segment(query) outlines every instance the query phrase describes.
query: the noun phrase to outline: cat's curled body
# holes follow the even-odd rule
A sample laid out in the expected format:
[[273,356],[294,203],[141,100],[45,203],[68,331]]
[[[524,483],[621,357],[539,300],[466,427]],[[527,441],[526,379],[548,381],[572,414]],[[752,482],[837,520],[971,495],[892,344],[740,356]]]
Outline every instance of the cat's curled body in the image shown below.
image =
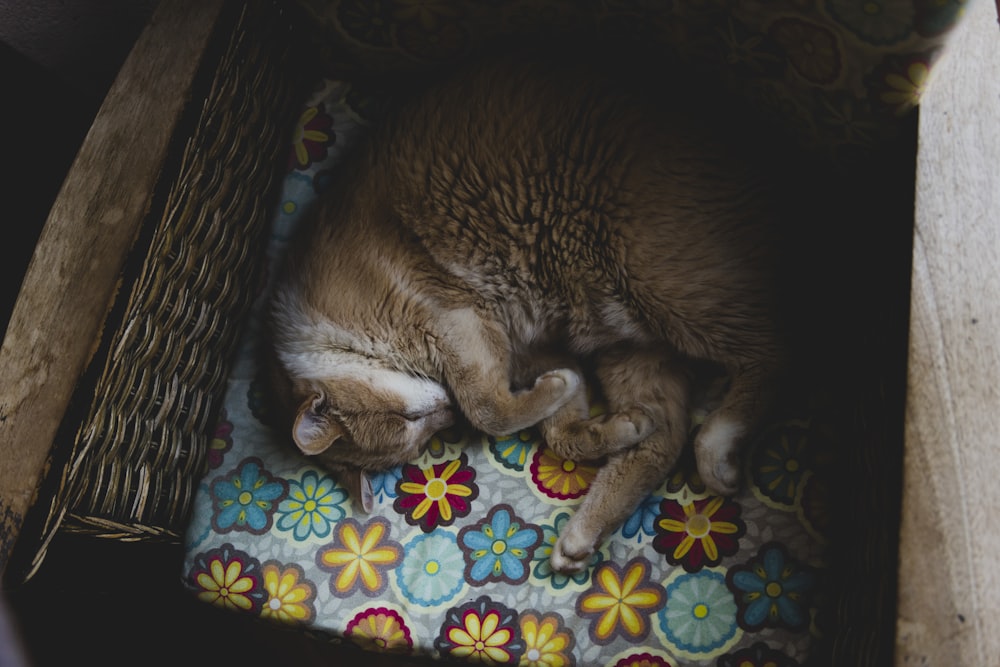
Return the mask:
[[[278,377],[288,404],[293,438],[303,452],[320,455],[362,497],[365,475],[415,457],[433,432],[451,423],[455,408],[484,432],[501,436],[538,423],[550,447],[567,458],[608,458],[555,547],[552,564],[561,571],[578,570],[599,545],[670,472],[689,433],[690,358],[716,362],[732,376],[723,405],[710,414],[694,441],[698,469],[709,489],[732,494],[739,481],[738,448],[764,415],[779,363],[769,245],[770,219],[762,171],[683,103],[655,101],[588,65],[523,57],[499,59],[464,69],[403,104],[375,129],[301,233],[276,286],[270,325]],[[584,386],[572,359],[592,358],[610,413],[590,420]]]

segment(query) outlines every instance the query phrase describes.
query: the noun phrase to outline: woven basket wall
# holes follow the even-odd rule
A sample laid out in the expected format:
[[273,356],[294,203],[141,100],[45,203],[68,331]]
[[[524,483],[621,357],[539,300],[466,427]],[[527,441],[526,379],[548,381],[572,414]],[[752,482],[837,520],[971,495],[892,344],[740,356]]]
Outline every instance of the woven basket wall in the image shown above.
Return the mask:
[[272,202],[301,87],[296,81],[294,19],[279,2],[261,2],[229,3],[201,65],[196,95],[191,99],[165,171],[160,178],[155,203],[135,244],[95,362],[73,398],[78,411],[76,425],[64,423],[63,435],[73,439],[65,468],[56,463],[47,502],[39,503],[40,546],[27,566],[32,573],[42,562],[47,545],[58,530],[126,540],[181,539],[195,489],[203,471],[240,328],[260,282],[261,254]]

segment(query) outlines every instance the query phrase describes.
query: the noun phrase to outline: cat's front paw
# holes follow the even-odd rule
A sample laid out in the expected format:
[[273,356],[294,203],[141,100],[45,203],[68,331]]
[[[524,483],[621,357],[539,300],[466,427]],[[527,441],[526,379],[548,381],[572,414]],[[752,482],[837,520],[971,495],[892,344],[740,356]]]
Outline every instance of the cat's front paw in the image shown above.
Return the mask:
[[581,529],[579,521],[571,520],[560,535],[549,558],[553,570],[569,576],[583,571],[588,567],[591,557],[597,548],[599,537],[586,530]]

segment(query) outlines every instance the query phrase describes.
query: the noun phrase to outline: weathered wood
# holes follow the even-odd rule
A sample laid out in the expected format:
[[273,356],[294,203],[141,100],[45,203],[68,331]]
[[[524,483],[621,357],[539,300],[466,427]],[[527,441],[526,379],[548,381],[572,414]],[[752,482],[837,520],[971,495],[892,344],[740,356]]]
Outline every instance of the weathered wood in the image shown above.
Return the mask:
[[53,205],[25,277],[0,353],[0,574],[5,566],[26,512],[34,500],[56,434],[75,387],[94,352],[128,252],[135,241],[200,62],[224,0],[172,0],[159,5],[112,86]]
[[921,104],[912,285],[903,505],[900,549],[896,665],[1000,666],[1000,572],[995,565],[1000,548],[1000,277],[1000,35],[994,2],[974,0],[956,30]]

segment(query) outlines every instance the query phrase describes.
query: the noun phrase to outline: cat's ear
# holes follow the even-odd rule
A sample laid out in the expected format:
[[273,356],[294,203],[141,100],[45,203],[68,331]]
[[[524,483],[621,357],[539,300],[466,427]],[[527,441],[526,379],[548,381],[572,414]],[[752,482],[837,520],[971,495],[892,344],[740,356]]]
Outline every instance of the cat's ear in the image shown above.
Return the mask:
[[370,478],[364,470],[345,468],[336,470],[336,476],[339,483],[344,486],[351,501],[366,514],[371,513],[374,503],[374,494]]
[[313,455],[321,453],[331,446],[334,442],[345,435],[344,427],[335,419],[323,413],[320,409],[324,399],[318,395],[314,395],[300,405],[292,430],[293,440],[302,452],[308,455]]

